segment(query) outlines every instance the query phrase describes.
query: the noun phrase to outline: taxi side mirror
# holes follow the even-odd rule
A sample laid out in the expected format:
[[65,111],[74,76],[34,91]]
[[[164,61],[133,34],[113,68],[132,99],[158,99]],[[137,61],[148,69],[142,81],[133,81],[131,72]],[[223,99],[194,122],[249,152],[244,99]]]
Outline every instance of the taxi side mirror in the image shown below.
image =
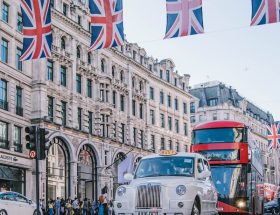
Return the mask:
[[207,171],[202,171],[204,172],[200,173],[199,172],[198,179],[205,180],[205,179],[210,177],[211,176],[211,172],[209,170],[205,170]]
[[124,179],[127,181],[132,181],[134,176],[132,176],[134,175],[130,173],[127,173],[124,175]]

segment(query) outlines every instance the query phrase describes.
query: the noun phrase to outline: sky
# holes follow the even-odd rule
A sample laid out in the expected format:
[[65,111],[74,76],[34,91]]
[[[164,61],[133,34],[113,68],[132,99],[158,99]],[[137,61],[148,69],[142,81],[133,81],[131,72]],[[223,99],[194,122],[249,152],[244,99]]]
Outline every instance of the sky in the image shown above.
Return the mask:
[[161,60],[166,58],[170,58],[174,61],[179,74],[191,74],[190,83],[191,86],[199,83],[217,80],[224,82],[225,84],[234,88],[244,97],[265,111],[268,111],[273,114],[275,120],[280,120],[280,53],[280,23],[250,27],[251,13],[251,0],[203,0],[203,16],[205,33],[203,34],[171,39],[163,40],[166,26],[166,17],[165,0],[123,0],[124,14],[124,29],[126,38],[129,42],[136,43],[145,49],[148,55]]

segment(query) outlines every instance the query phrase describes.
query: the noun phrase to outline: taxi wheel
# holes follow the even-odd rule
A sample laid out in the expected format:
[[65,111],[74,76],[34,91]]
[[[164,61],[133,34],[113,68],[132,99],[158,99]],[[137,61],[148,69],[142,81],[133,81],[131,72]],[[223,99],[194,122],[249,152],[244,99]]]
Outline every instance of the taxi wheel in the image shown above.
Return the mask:
[[200,215],[200,213],[197,201],[195,199],[195,202],[194,202],[191,215]]
[[7,215],[9,214],[5,211],[7,210],[0,210],[0,215]]

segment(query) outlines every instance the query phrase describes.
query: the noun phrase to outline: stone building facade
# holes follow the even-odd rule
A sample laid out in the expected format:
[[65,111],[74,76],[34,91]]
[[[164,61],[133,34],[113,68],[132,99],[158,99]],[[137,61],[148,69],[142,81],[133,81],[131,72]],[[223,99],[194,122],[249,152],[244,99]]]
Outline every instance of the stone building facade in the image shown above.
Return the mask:
[[18,0],[0,0],[1,19],[0,24],[1,59],[0,66],[0,190],[12,190],[20,192],[31,198],[35,199],[35,162],[28,157],[28,152],[25,147],[25,139],[24,126],[37,125],[48,130],[51,144],[47,159],[40,162],[40,198],[48,199],[58,197],[87,197],[94,200],[103,192],[107,192],[109,197],[113,199],[113,193],[118,184],[117,171],[117,164],[126,157],[128,152],[133,154],[135,164],[143,156],[164,149],[174,149],[178,151],[188,151],[190,143],[190,103],[192,96],[188,93],[190,75],[179,76],[174,69],[176,64],[170,59],[158,60],[148,56],[144,49],[135,44],[125,42],[124,46],[111,49],[88,52],[90,43],[89,10],[87,1],[53,0],[52,5],[53,39],[52,58],[25,62],[21,63],[19,59],[22,47],[22,19]]
[[279,152],[274,150],[268,149],[267,134],[267,125],[271,124],[274,120],[271,114],[261,109],[240,95],[236,90],[231,87],[227,86],[224,83],[217,81],[203,83],[193,86],[190,92],[194,97],[190,108],[191,114],[191,118],[190,118],[192,126],[203,122],[215,120],[233,120],[245,123],[249,128],[253,138],[256,142],[256,146],[260,148],[263,156],[264,170],[264,178],[265,182],[278,185],[280,181],[279,174],[280,170],[279,159]]

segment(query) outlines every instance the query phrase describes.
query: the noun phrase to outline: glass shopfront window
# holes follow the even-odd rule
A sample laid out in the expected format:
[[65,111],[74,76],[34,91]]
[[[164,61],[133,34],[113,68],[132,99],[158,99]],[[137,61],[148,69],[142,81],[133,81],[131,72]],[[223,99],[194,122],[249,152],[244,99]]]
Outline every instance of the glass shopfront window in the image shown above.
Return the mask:
[[11,191],[17,192],[22,194],[25,195],[25,183],[26,185],[25,178],[25,171],[26,170],[8,166],[0,165],[0,192]]

